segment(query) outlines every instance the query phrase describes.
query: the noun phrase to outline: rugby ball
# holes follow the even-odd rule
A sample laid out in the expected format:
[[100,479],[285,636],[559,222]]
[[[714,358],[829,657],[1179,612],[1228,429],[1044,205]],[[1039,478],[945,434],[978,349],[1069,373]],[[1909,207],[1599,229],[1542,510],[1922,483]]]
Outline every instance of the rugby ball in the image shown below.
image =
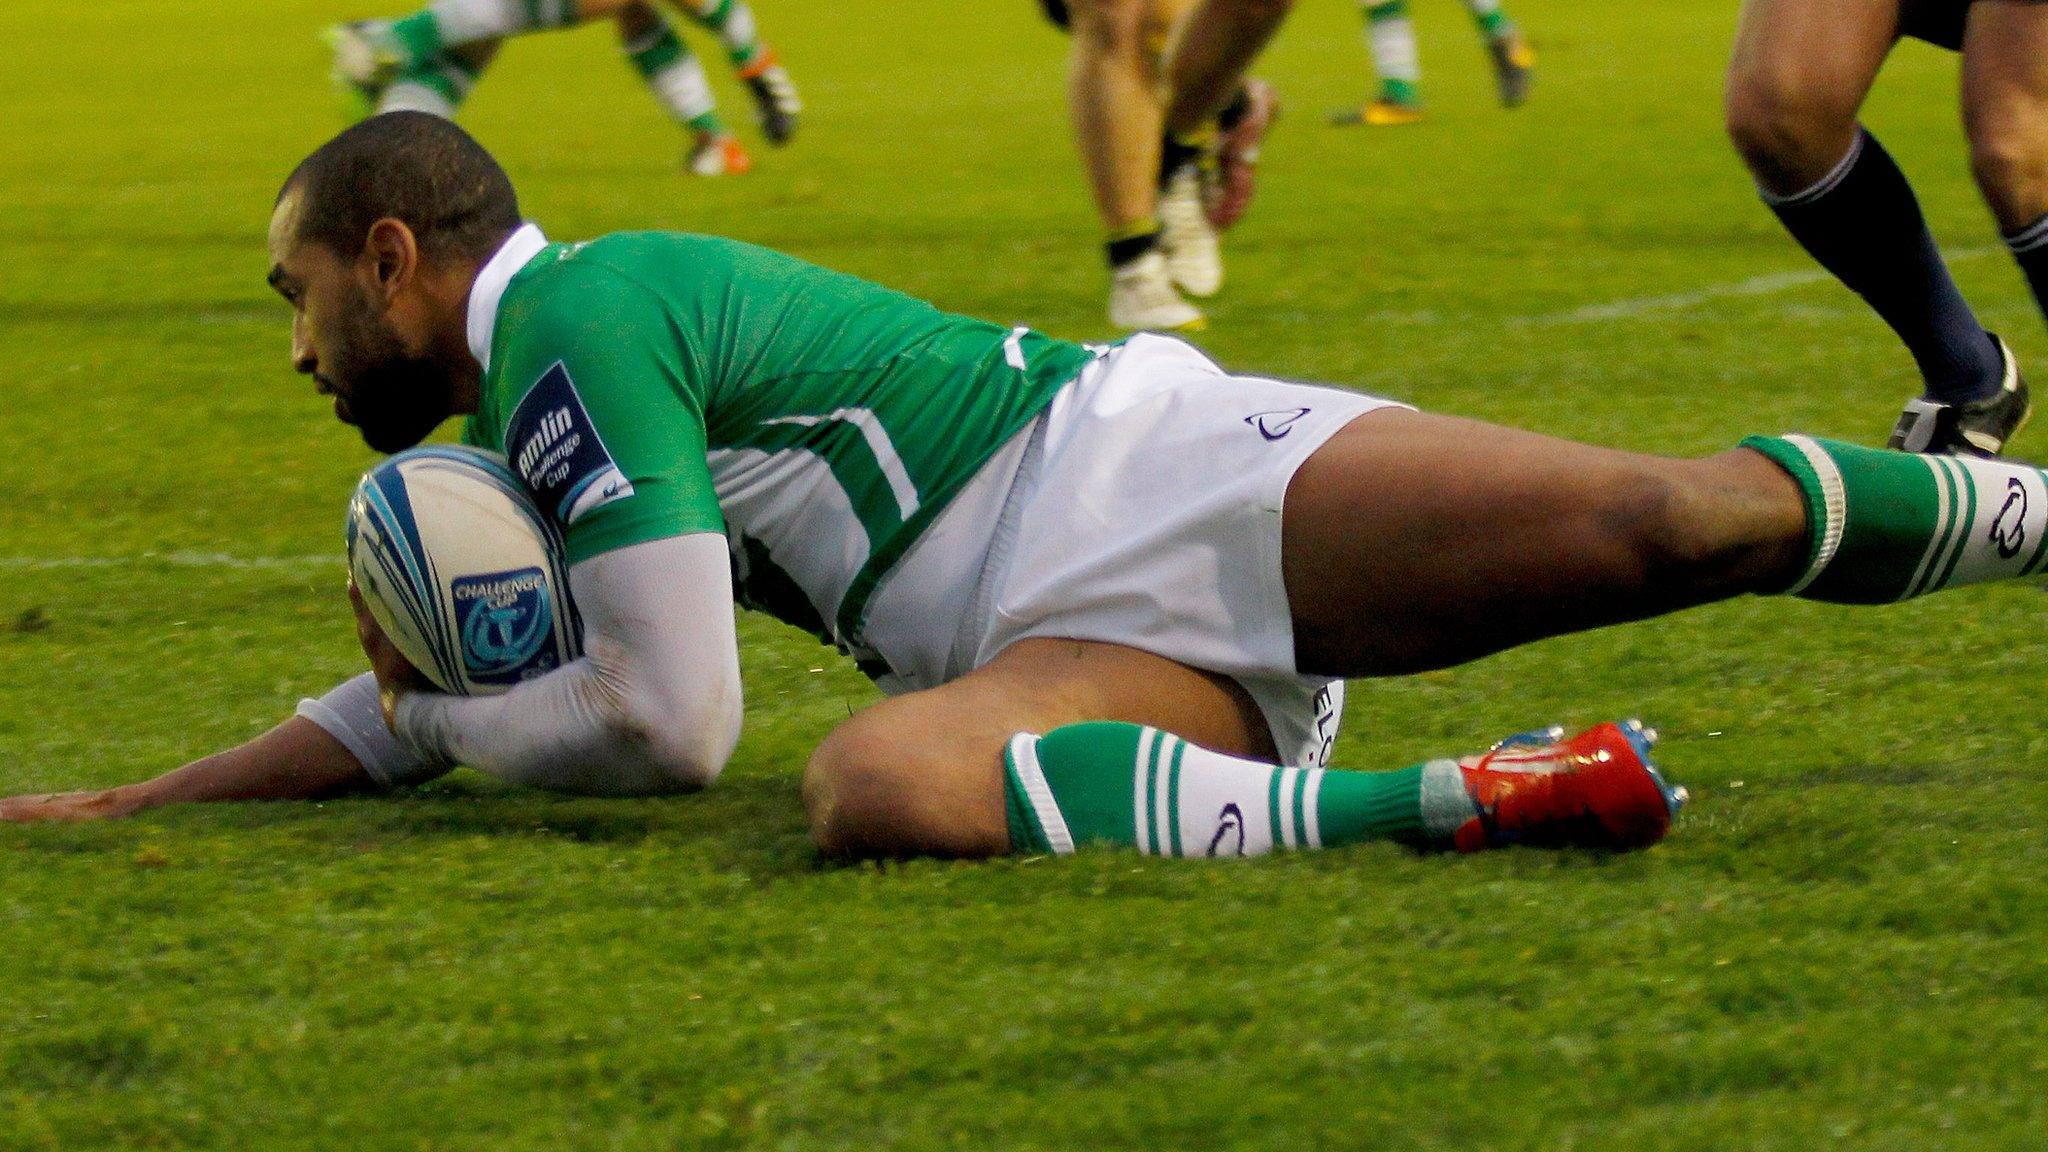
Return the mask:
[[493,695],[561,666],[580,655],[580,629],[568,591],[566,559],[559,534],[539,511],[501,455],[470,447],[436,445],[412,449],[390,457],[364,474],[351,500],[346,524],[349,570],[370,612],[402,655],[442,690],[459,695]]

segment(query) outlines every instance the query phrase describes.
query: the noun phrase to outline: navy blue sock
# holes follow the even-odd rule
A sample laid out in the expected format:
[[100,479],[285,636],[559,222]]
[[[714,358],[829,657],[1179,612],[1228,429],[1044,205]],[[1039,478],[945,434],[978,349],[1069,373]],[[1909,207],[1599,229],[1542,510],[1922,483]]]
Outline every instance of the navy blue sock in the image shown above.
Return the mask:
[[2038,305],[2048,316],[2048,215],[2044,215],[2026,227],[2016,232],[2007,234],[2004,238],[2029,283]]
[[1763,197],[1789,232],[1821,265],[1865,299],[1906,344],[1922,374],[1928,399],[1951,404],[1992,395],[2002,380],[2002,362],[1996,344],[1974,316],[1946,268],[1905,175],[1873,136],[1860,129],[1858,139],[1840,165],[1812,187],[1787,197]]

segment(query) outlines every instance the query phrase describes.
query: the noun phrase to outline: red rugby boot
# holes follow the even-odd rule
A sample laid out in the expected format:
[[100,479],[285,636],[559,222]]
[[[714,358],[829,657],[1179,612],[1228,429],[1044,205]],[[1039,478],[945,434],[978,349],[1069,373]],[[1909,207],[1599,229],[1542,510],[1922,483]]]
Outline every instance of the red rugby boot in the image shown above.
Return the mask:
[[1561,728],[1512,736],[1484,754],[1459,760],[1466,786],[1480,813],[1454,833],[1454,846],[1462,853],[1513,844],[1596,847],[1624,850],[1646,847],[1662,839],[1688,796],[1685,788],[1668,785],[1648,757],[1656,733],[1634,719],[1620,723],[1603,723],[1565,740]]

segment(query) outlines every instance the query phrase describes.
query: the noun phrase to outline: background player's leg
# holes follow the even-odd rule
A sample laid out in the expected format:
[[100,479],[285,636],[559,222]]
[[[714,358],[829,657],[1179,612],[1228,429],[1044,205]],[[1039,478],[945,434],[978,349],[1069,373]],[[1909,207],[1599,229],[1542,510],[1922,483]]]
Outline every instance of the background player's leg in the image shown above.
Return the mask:
[[483,40],[495,40],[536,30],[574,26],[585,21],[613,16],[631,0],[437,0],[419,11],[391,22],[381,30],[413,65],[431,59],[440,52]]
[[428,72],[454,51],[472,45],[498,41],[534,30],[571,26],[587,20],[611,16],[633,0],[435,0],[424,9],[394,20],[353,21],[329,27],[323,35],[333,53],[332,76],[337,83],[345,84],[374,102],[388,85],[405,74]]
[[1486,43],[1495,72],[1499,94],[1503,107],[1514,108],[1524,103],[1533,78],[1534,52],[1498,0],[1465,0],[1467,8]]
[[695,135],[685,163],[691,173],[704,176],[743,173],[751,166],[750,158],[722,122],[703,66],[663,16],[651,6],[637,0],[619,11],[616,20],[622,49],[655,96],[676,121]]
[[1158,189],[1162,116],[1156,73],[1143,43],[1148,5],[1142,0],[1075,0],[1070,9],[1072,38],[1068,93],[1076,138],[1106,234],[1105,252],[1113,277],[1109,312],[1113,323],[1126,328],[1171,329],[1200,325],[1203,315],[1175,292],[1159,248]]
[[754,13],[746,0],[671,0],[680,11],[718,37],[736,74],[746,86],[756,106],[756,117],[765,138],[777,146],[786,143],[794,136],[802,104],[795,86],[773,49],[760,37]]
[[[1224,275],[1219,236],[1204,207],[1204,180],[1214,178],[1213,165],[1205,172],[1203,151],[1162,135],[1158,179],[1157,219],[1160,227],[1159,242],[1172,284],[1190,296],[1201,298],[1213,296],[1221,289]],[[1158,64],[1178,23],[1192,6],[1193,0],[1148,0],[1143,33],[1148,74],[1155,87],[1159,81]]]
[[2040,305],[2048,311],[2048,4],[2015,0],[1979,0],[1971,9],[1964,42],[1963,107],[1975,177]]
[[[841,725],[811,757],[804,788],[815,840],[829,855],[986,857],[1009,851],[1067,852],[1084,843],[1103,843],[1171,856],[1233,856],[1388,839],[1419,846],[1473,850],[1516,841],[1641,846],[1662,837],[1678,800],[1644,764],[1644,730],[1605,725],[1561,745],[1548,733],[1500,752],[1382,772],[1277,766],[1265,721],[1240,685],[1144,652],[1111,644],[1041,639],[1012,644],[989,665],[948,684],[881,703]],[[1531,761],[1560,771],[1530,772]]]
[[1798,437],[1751,438],[1739,449],[1703,459],[1675,460],[1594,447],[1466,420],[1386,409],[1356,419],[1301,466],[1286,491],[1283,570],[1295,625],[1296,662],[1305,673],[1378,676],[1449,665],[1540,638],[1655,615],[1744,593],[1787,593],[1836,603],[1879,604],[1966,584],[2030,575],[2048,563],[2048,472],[2014,462],[1902,453]]
[[405,110],[425,112],[452,119],[498,52],[500,41],[484,40],[443,52],[425,65],[403,72],[383,90],[372,110],[377,113]]
[[1198,137],[1225,107],[1241,83],[1247,69],[1278,30],[1292,6],[1292,0],[1203,0],[1184,19],[1166,58],[1166,78],[1170,96],[1165,112],[1165,128],[1179,137]]
[[[1909,184],[1883,147],[1857,124],[1857,113],[1898,33],[1898,5],[1857,0],[1748,0],[1743,9],[1726,91],[1727,129],[1775,214],[1809,254],[1870,304],[1908,346],[1923,376],[1926,398],[1941,404],[1967,404],[1996,396],[2004,375],[2004,361],[1995,340],[1980,326],[1944,266]],[[1900,446],[1946,448],[1903,441]]]
[[1378,95],[1361,108],[1343,110],[1331,117],[1339,124],[1359,123],[1386,126],[1414,123],[1421,120],[1419,49],[1414,25],[1405,0],[1368,0],[1360,6],[1366,27],[1366,41],[1373,68],[1379,82]]

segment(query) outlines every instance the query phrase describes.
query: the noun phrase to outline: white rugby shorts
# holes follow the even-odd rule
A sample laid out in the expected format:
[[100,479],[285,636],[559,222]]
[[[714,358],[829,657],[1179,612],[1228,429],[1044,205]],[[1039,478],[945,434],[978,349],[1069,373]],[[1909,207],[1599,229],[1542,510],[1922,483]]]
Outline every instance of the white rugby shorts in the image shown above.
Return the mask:
[[1238,681],[1260,707],[1286,765],[1325,766],[1343,707],[1343,682],[1296,672],[1291,612],[1282,575],[1282,505],[1292,475],[1314,451],[1358,415],[1396,403],[1344,390],[1228,374],[1192,346],[1172,338],[1142,334],[1110,350],[1061,391],[1045,413],[995,455],[876,591],[865,636],[895,671],[880,682],[890,692],[933,686],[986,664],[1011,643],[1034,637],[1096,640],[1134,647]]

